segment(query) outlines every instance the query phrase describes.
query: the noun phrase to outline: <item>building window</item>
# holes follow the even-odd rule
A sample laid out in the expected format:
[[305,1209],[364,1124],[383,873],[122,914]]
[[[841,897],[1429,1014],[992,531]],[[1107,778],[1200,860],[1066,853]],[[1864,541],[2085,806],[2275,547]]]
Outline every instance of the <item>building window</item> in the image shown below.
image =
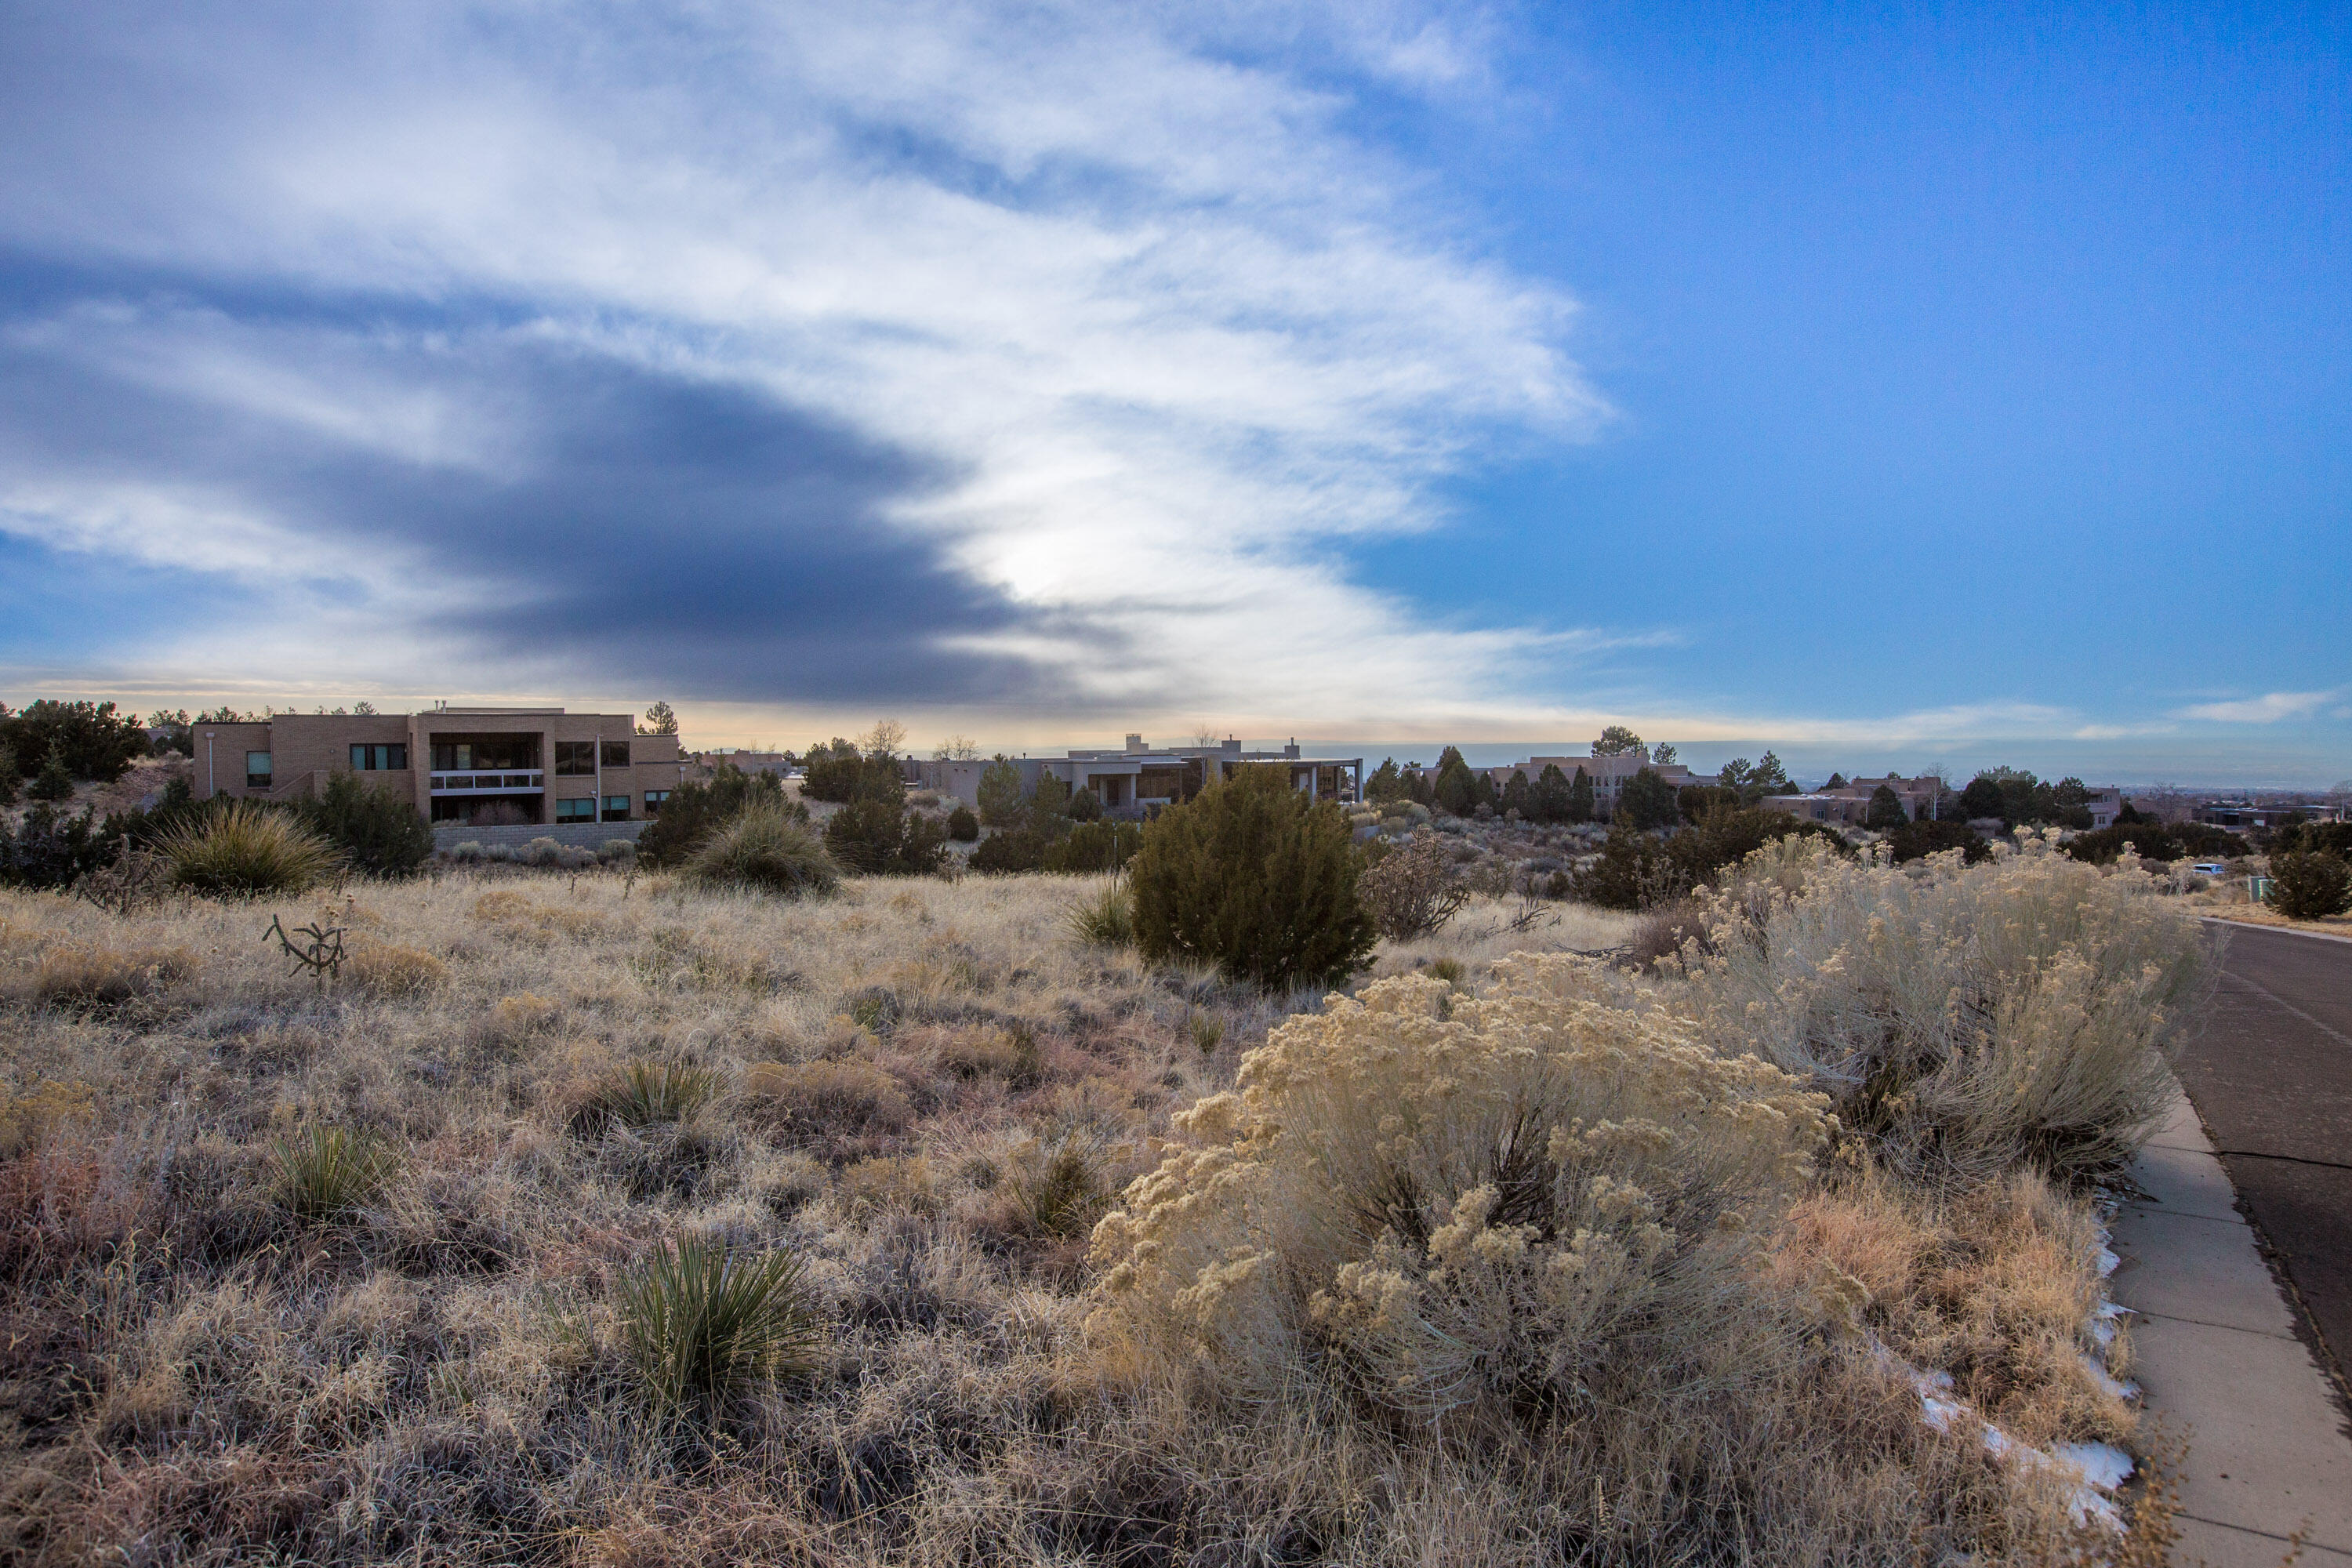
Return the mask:
[[671,792],[667,790],[648,790],[644,793],[645,812],[647,817],[657,816],[662,806],[670,796]]
[[408,766],[405,744],[354,745],[350,748],[352,768],[355,771],[391,771],[404,770]]
[[266,751],[246,752],[246,788],[265,790],[273,786],[272,753]]
[[578,776],[593,774],[596,770],[596,750],[594,742],[554,742],[555,771],[558,775]]
[[559,799],[556,803],[556,819],[557,824],[576,823],[593,823],[596,819],[596,802],[593,797],[574,799]]
[[602,762],[604,766],[608,768],[630,766],[630,745],[628,742],[607,740],[602,742]]
[[616,795],[604,797],[603,819],[607,822],[629,820],[629,796],[625,795]]

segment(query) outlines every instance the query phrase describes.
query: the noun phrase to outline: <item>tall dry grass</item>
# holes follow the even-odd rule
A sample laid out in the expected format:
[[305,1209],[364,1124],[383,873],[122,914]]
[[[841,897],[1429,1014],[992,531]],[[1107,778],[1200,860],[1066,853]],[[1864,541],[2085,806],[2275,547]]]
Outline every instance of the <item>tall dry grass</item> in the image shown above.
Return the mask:
[[[1685,1560],[1855,1561],[1892,1519],[1983,1557],[2053,1535],[2054,1513],[1973,1447],[1922,1432],[1911,1394],[1856,1360],[1848,1339],[1721,1394],[1694,1426],[1562,1425],[1547,1443],[1516,1441],[1516,1414],[1475,1453],[1428,1429],[1429,1398],[1368,1399],[1362,1371],[1297,1381],[1239,1410],[1191,1398],[1090,1329],[1086,1234],[1194,1103],[1234,1089],[1242,1062],[1318,995],[1270,997],[1072,937],[1067,910],[1108,884],[1055,877],[846,883],[824,900],[702,889],[677,878],[480,868],[334,898],[189,901],[120,917],[63,900],[0,893],[0,1555],[25,1562],[853,1563],[1630,1561],[1686,1539]],[[818,1344],[714,1377],[734,1394],[681,1432],[631,1291],[677,1257],[790,1259]],[[1567,909],[1561,926],[1512,932],[1497,902],[1474,908],[1428,943],[1379,952],[1379,973],[1456,963],[1455,1015],[1507,1005],[1511,948],[1608,947],[1630,922]],[[271,918],[343,924],[383,971],[320,992],[262,940]],[[323,1126],[387,1157],[299,1213],[280,1152]],[[184,954],[96,1003],[39,984],[95,952]],[[1787,1461],[1765,1479],[1723,1458],[1726,1432]],[[1802,1501],[1854,1456],[1836,1520]],[[708,1074],[690,1110],[657,1077]],[[1975,1266],[1990,1270],[2026,1243],[2000,1239]],[[1783,1293],[1812,1312],[1814,1268]],[[1634,1001],[1624,977],[1601,976],[1606,1002]],[[1748,1204],[1760,1231],[1781,1197]]]

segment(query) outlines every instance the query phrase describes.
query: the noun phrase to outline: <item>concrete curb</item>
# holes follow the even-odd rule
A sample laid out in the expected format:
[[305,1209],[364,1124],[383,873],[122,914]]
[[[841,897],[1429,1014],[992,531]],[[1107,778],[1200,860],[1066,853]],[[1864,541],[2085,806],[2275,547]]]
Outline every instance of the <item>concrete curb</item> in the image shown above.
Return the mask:
[[2187,1097],[2177,1089],[2168,1120],[2131,1169],[2147,1198],[2126,1205],[2112,1225],[2114,1248],[2121,1259],[2111,1282],[2114,1298],[2140,1315],[2134,1326],[2135,1373],[2146,1391],[2148,1410],[2187,1436],[2189,1446],[2181,1483],[2178,1562],[2203,1560],[2213,1568],[2276,1568],[2299,1526],[2305,1531],[2303,1563],[2352,1568],[2352,1441],[2344,1432],[2329,1382],[2294,1331],[2294,1318],[2236,1205],[2229,1178]]
[[2225,916],[2200,914],[2197,918],[2206,923],[2228,926],[2233,929],[2269,931],[2326,942],[2352,942],[2352,935],[2336,932],[2312,931],[2294,926],[2284,926],[2234,919]]

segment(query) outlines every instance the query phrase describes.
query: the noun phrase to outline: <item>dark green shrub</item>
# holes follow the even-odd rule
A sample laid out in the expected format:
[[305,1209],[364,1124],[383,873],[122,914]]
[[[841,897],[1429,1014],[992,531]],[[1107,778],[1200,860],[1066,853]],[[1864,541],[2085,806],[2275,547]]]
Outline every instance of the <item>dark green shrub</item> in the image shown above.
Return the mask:
[[1561,824],[1573,820],[1573,786],[1556,763],[1547,763],[1531,786],[1531,801],[1528,814],[1534,821],[1549,824]]
[[21,773],[13,750],[5,745],[0,745],[0,807],[16,804],[23,781]]
[[1693,883],[1668,859],[1663,842],[1621,820],[1613,825],[1595,862],[1579,869],[1572,879],[1573,894],[1579,900],[1609,909],[1638,910],[1686,897]]
[[29,808],[13,833],[0,823],[0,884],[37,889],[68,888],[84,875],[98,871],[113,859],[119,841],[102,831],[91,808],[69,816],[52,805],[43,805]]
[[835,803],[878,802],[898,805],[904,802],[906,789],[901,761],[887,751],[864,755],[854,742],[837,738],[827,744],[812,747],[806,758],[803,795],[809,799]]
[[790,897],[827,893],[835,887],[840,871],[815,833],[807,826],[805,807],[793,814],[781,802],[762,799],[707,834],[684,862],[687,879],[707,886],[761,889]]
[[107,784],[120,778],[135,761],[149,754],[150,747],[144,726],[132,716],[118,714],[115,703],[68,702],[43,700],[12,714],[0,705],[0,745],[5,745],[24,765],[28,759],[57,754],[69,777]]
[[1524,770],[1516,770],[1505,784],[1499,798],[1500,809],[1506,813],[1517,809],[1522,820],[1535,821],[1533,789]]
[[1138,947],[1154,963],[1190,960],[1214,963],[1230,976],[1277,989],[1302,983],[1337,984],[1363,965],[1377,941],[1377,932],[1357,893],[1359,858],[1345,814],[1334,803],[1314,803],[1290,787],[1285,769],[1247,767],[1150,822],[1128,873],[1135,893]]
[[979,838],[981,826],[978,817],[971,808],[960,804],[949,814],[946,829],[949,838],[960,843],[973,843]]
[[1739,792],[1736,789],[1707,785],[1694,784],[1682,786],[1677,792],[1676,800],[1679,816],[1685,823],[1696,824],[1717,811],[1737,810],[1741,803]]
[[1843,852],[1850,852],[1838,835],[1822,825],[1758,806],[1736,811],[1712,813],[1703,823],[1684,828],[1664,839],[1633,829],[1622,820],[1613,825],[1600,858],[1574,878],[1575,895],[1582,900],[1609,908],[1643,910],[1684,898],[1768,843],[1790,836],[1820,837]]
[[1891,832],[1904,826],[1909,819],[1900,799],[1888,784],[1881,784],[1874,789],[1866,808],[1864,826],[1872,831]]
[[1580,765],[1570,786],[1570,805],[1566,820],[1571,823],[1587,823],[1593,819],[1596,809],[1596,788],[1593,781],[1584,769]]
[[787,798],[781,780],[769,773],[745,773],[730,763],[720,763],[709,781],[689,781],[679,784],[636,840],[638,855],[647,866],[675,868],[685,864],[707,837],[754,805],[761,805],[805,824],[809,816],[803,803]]
[[1024,792],[1018,766],[1001,753],[984,769],[977,787],[978,816],[982,824],[992,828],[1010,828],[1022,825],[1024,810]]
[[1096,821],[1079,825],[1060,840],[1045,846],[1042,858],[1042,869],[1063,874],[1116,871],[1125,867],[1140,847],[1144,829],[1139,823]]
[[435,852],[433,831],[410,798],[389,785],[368,786],[356,773],[341,770],[332,774],[318,796],[294,805],[299,818],[337,848],[352,868],[377,877],[393,878],[413,875]]
[[2111,864],[2127,848],[2147,861],[2169,862],[2187,858],[2224,859],[2252,853],[2243,839],[2206,824],[2188,823],[2167,825],[2145,818],[2076,836],[2065,847],[2074,858],[2095,864]]
[[868,797],[851,801],[830,817],[824,833],[826,850],[844,869],[860,875],[920,875],[938,870],[945,856],[945,832],[938,822],[890,800]]
[[2299,851],[2270,857],[2271,884],[2264,902],[2278,913],[2295,920],[2318,920],[2352,910],[2352,868],[2335,856]]
[[968,859],[971,870],[993,874],[1015,874],[1041,870],[1048,846],[1042,837],[1026,827],[997,831],[980,844]]
[[35,801],[53,803],[65,801],[73,795],[74,780],[66,763],[62,748],[53,743],[48,750],[42,768],[24,791],[27,798]]
[[1963,820],[1922,818],[1891,831],[1887,840],[1894,862],[1899,864],[1922,858],[1933,854],[1958,848],[1964,852],[1964,864],[1974,865],[1990,858],[1990,846]]
[[1999,779],[1981,775],[1970,781],[1961,796],[1962,810],[1968,819],[2007,818],[2008,805]]
[[1389,756],[1366,780],[1364,792],[1367,802],[1381,804],[1407,797],[1407,788],[1394,758]]
[[1069,820],[1076,824],[1092,823],[1101,816],[1102,807],[1099,796],[1090,788],[1081,788],[1070,796],[1066,810]]
[[1639,831],[1674,826],[1681,816],[1676,793],[1654,768],[1643,767],[1622,786],[1613,819]]
[[[2271,840],[2268,849],[2273,856],[2297,852],[2327,854],[2352,864],[2352,823],[2309,822],[2277,828]],[[2183,830],[2195,830],[2224,838],[2240,847],[2233,850],[2217,851],[2200,844],[2189,851],[2201,858],[2222,858],[2231,854],[2247,853],[2241,841],[2207,824],[2190,823],[2175,829],[2188,842]]]

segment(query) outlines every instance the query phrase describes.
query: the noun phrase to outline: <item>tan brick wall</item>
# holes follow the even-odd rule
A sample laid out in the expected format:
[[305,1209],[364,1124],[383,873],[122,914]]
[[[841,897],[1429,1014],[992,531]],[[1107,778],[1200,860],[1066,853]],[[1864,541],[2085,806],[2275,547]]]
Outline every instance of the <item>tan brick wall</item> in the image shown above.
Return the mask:
[[[554,823],[556,799],[594,797],[599,781],[594,773],[558,776],[553,770],[557,741],[626,741],[631,749],[630,765],[603,769],[602,795],[627,795],[630,820],[643,820],[646,791],[676,789],[680,777],[678,741],[676,736],[636,736],[628,715],[435,712],[408,715],[280,715],[265,723],[196,725],[194,794],[289,799],[309,795],[331,773],[350,770],[352,745],[406,744],[410,768],[363,772],[364,782],[405,792],[424,816],[430,814],[430,749],[435,736],[530,736],[546,787],[542,822]],[[273,786],[267,792],[246,786],[246,754],[256,750],[271,753]]]

